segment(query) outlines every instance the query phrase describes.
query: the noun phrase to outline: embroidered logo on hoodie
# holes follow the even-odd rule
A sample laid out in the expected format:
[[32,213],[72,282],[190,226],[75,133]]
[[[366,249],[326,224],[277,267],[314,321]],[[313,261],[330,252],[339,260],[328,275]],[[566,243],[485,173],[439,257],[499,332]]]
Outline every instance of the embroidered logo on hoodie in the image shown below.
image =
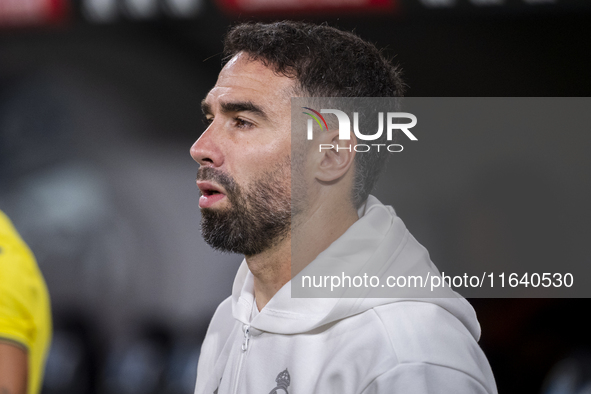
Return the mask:
[[268,394],[277,394],[279,389],[280,390],[284,390],[285,394],[289,394],[287,388],[289,387],[290,383],[290,376],[288,371],[287,368],[285,370],[279,373],[276,379],[277,386],[271,390],[272,391]]

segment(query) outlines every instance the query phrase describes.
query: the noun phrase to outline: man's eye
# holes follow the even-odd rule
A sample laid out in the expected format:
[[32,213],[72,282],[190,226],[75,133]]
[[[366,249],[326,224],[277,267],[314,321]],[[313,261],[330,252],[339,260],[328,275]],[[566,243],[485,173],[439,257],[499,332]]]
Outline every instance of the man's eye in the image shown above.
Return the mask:
[[235,118],[234,120],[236,128],[249,128],[253,126],[253,123],[252,123],[241,118]]
[[205,118],[202,118],[203,122],[206,126],[209,126],[213,121],[213,117],[207,118],[203,117]]

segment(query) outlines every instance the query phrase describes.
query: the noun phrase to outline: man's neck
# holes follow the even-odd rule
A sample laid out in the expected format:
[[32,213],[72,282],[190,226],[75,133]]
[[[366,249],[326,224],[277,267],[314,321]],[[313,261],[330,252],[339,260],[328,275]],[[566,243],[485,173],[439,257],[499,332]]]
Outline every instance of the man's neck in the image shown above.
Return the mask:
[[290,234],[284,240],[268,250],[259,254],[245,257],[248,266],[254,277],[254,291],[258,310],[261,310],[269,301],[291,278],[291,249]]
[[258,309],[261,310],[282,287],[311,262],[345,232],[358,218],[357,211],[352,207],[329,203],[312,207],[305,212],[304,217],[294,221],[291,233],[282,241],[267,251],[253,256],[247,256],[246,261],[254,277],[254,290]]

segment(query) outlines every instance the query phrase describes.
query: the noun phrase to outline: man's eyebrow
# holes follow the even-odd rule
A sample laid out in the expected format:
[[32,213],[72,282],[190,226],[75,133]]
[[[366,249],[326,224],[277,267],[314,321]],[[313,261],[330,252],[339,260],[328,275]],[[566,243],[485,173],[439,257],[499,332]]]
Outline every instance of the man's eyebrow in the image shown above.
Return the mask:
[[236,112],[250,112],[259,116],[264,119],[268,119],[267,115],[263,109],[250,101],[242,101],[238,102],[224,102],[220,103],[221,108],[223,112],[229,113]]
[[206,115],[212,114],[211,107],[205,100],[202,100],[201,103],[201,109],[203,114]]

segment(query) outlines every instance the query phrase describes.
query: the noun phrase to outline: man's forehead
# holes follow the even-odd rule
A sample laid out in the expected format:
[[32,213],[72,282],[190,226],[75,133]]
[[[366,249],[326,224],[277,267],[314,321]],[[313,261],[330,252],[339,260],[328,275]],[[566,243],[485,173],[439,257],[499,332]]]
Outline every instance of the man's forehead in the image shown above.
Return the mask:
[[276,74],[272,69],[266,66],[260,61],[256,60],[252,60],[248,54],[241,52],[233,57],[224,67],[219,74],[216,84],[210,91],[205,100],[210,104],[215,104],[211,101],[255,100],[260,102],[277,103],[277,100],[284,101],[287,105],[294,89],[294,80],[287,77]]
[[272,70],[268,67],[261,61],[254,58],[246,52],[240,52],[235,55],[225,64],[220,73],[238,69],[243,69],[257,73],[264,73]]

